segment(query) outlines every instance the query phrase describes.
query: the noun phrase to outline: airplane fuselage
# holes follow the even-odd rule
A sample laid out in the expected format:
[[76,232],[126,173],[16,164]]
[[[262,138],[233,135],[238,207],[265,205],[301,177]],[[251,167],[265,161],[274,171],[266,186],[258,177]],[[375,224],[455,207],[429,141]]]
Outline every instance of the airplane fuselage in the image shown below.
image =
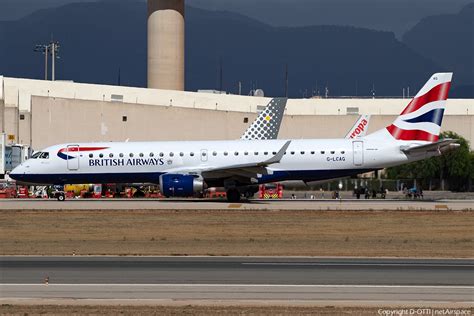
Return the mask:
[[[206,141],[184,142],[90,143],[56,145],[41,151],[47,154],[48,158],[30,159],[15,170],[15,179],[20,182],[35,184],[121,183],[158,183],[160,175],[167,173],[188,173],[188,169],[197,172],[211,168],[217,168],[235,164],[257,163],[273,157],[285,143],[285,140],[267,140],[265,141]],[[385,143],[379,140],[362,139],[358,140],[334,139],[317,140],[292,140],[281,161],[266,168],[268,172],[257,176],[254,183],[264,183],[289,180],[315,181],[353,175],[404,163],[410,161],[399,147],[407,142],[395,142]],[[214,179],[206,179],[209,186],[221,186],[225,173]]]

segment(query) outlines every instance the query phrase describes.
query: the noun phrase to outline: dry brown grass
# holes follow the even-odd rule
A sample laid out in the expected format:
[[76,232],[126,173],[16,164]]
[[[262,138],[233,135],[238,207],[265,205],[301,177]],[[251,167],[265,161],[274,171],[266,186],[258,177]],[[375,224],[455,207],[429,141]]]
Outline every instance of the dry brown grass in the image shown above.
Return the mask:
[[24,305],[4,305],[0,307],[0,315],[102,315],[200,315],[204,316],[223,315],[321,315],[325,316],[348,315],[378,315],[379,308],[349,307],[322,307],[274,306],[207,306],[197,305],[175,306],[122,306],[118,305],[112,306],[92,306],[34,305],[30,306]]
[[79,255],[195,255],[322,256],[357,256],[424,257],[474,257],[474,212],[441,211],[437,212],[379,211],[246,211],[238,210],[216,211],[158,211],[154,210],[126,211],[99,210],[95,211],[0,211],[0,255],[69,255],[74,252]]

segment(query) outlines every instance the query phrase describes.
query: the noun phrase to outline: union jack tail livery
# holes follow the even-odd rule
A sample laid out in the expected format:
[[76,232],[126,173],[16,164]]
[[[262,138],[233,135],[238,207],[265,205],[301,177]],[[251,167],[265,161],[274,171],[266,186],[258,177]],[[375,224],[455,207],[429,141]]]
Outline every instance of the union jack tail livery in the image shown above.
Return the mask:
[[435,73],[428,81],[394,122],[385,129],[397,140],[408,141],[419,141],[438,142],[442,122],[452,78],[453,73]]

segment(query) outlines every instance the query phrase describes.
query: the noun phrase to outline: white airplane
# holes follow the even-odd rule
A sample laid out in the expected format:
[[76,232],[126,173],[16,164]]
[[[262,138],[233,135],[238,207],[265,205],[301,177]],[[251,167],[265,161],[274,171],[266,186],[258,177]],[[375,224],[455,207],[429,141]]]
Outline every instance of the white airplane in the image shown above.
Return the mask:
[[[124,183],[154,183],[160,185],[162,194],[168,197],[190,197],[201,192],[207,187],[225,187],[229,202],[238,202],[242,195],[251,196],[258,191],[258,184],[291,180],[316,181],[355,175],[432,157],[457,146],[452,139],[439,140],[441,125],[453,73],[438,73],[433,75],[397,119],[389,126],[362,138],[354,139],[249,140],[220,141],[166,142],[90,143],[71,143],[52,146],[34,154],[31,158],[13,170],[10,177],[22,183],[37,184]],[[58,199],[65,199],[61,194]]]

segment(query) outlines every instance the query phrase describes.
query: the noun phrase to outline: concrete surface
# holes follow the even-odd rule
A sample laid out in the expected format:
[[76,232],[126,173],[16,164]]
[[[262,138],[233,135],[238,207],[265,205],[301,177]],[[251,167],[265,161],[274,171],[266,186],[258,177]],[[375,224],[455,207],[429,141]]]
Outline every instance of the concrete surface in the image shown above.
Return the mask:
[[474,200],[469,200],[412,201],[390,200],[271,200],[264,201],[260,200],[254,200],[249,202],[235,203],[228,203],[224,201],[212,201],[204,199],[182,199],[178,200],[172,199],[116,199],[84,200],[78,199],[61,202],[54,200],[32,199],[2,199],[0,206],[0,210],[94,210],[98,209],[105,210],[144,210],[142,209],[170,210],[174,209],[179,210],[227,210],[231,209],[250,210],[352,210],[417,210],[436,211],[443,210],[470,211],[474,210]]

